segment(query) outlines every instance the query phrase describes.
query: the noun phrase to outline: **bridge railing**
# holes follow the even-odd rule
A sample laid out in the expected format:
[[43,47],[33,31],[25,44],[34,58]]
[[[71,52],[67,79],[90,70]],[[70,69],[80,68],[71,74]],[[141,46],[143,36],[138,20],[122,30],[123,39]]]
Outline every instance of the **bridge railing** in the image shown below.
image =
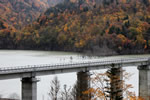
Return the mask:
[[60,63],[53,65],[55,64],[51,64],[37,65],[29,65],[25,66],[11,67],[6,67],[0,68],[0,74],[14,73],[29,72],[44,70],[51,70],[70,68],[80,67],[91,66],[105,65],[116,64],[128,63],[135,62],[143,62],[148,61],[148,58],[120,58],[122,59],[112,60],[104,60],[106,61],[101,60],[97,61],[90,61],[75,63],[64,63],[66,64],[62,63]]

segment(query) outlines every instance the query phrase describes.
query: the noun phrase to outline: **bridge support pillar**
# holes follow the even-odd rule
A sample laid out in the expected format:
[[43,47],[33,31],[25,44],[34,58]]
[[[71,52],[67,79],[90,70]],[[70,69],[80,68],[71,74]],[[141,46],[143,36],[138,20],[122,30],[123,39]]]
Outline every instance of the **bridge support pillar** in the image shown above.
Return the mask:
[[84,94],[83,92],[87,91],[90,87],[90,81],[89,80],[90,76],[90,72],[88,71],[83,71],[85,72],[82,71],[80,72],[78,72],[77,75],[77,95],[76,93],[77,97],[76,100],[90,100],[91,96],[90,94]]
[[139,96],[145,100],[150,100],[150,66],[148,65],[144,65],[142,66],[138,66],[139,72]]
[[21,82],[22,80],[22,100],[37,100],[37,82],[38,82],[37,78],[33,77],[29,78],[22,78]]
[[145,100],[150,100],[150,66],[148,65],[144,65],[142,66],[138,66],[139,72],[139,96]]

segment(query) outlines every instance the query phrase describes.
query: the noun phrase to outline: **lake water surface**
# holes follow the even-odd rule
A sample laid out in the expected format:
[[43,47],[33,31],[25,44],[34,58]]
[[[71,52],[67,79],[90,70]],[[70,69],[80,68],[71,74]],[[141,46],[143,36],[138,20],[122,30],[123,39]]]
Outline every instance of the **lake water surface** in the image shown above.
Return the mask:
[[[20,66],[29,65],[48,64],[62,63],[75,62],[81,62],[85,61],[98,60],[119,59],[122,57],[130,57],[128,56],[121,56],[103,57],[88,57],[77,53],[63,52],[45,51],[34,51],[16,50],[0,50],[0,67],[7,67]],[[12,79],[8,80],[0,80],[0,95],[2,95],[2,97],[9,97],[11,94],[16,93],[21,97],[21,84],[20,80],[22,79]],[[40,82],[38,82],[38,86],[37,90],[38,100],[48,100],[48,92],[50,88],[50,81],[57,75],[46,75],[48,76],[44,76],[36,77],[40,79]],[[65,84],[67,84],[67,86],[73,86],[73,85],[76,81],[76,73],[68,73],[64,74],[58,74],[57,76],[60,81],[62,87]],[[131,83],[134,87],[134,88],[130,90],[135,91],[136,94],[138,94],[138,71],[136,67],[135,66],[131,66],[124,69],[128,70],[126,71],[133,74],[131,78],[127,82],[127,83]],[[150,55],[142,55],[143,57],[148,56],[150,56]],[[98,71],[104,72],[106,70],[100,70]],[[137,56],[133,56],[131,57],[135,57]]]

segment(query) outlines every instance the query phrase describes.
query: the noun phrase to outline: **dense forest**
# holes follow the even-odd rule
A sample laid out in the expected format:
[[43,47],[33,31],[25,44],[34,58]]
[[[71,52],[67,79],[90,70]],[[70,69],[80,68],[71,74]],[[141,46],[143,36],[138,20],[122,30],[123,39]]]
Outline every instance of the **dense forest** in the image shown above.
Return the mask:
[[39,18],[31,24],[25,27],[20,30],[15,29],[6,24],[3,20],[0,20],[0,49],[29,49],[52,50],[74,51],[81,52],[92,52],[100,55],[125,54],[150,53],[150,0],[65,0],[65,1],[47,9],[46,12],[41,14]]
[[58,3],[62,1],[63,0],[0,0],[0,21],[4,21],[8,25],[15,28],[19,29],[23,26],[27,25],[37,19],[39,15],[45,11],[46,11],[46,9],[57,4]]

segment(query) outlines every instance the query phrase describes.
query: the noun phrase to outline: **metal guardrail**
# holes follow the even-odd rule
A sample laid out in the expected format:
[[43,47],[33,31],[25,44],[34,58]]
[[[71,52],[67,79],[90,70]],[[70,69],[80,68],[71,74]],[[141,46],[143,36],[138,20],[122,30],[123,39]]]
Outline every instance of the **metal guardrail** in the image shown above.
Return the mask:
[[148,62],[148,56],[147,58],[143,58],[139,57],[141,58],[122,58],[118,60],[113,60],[97,61],[89,61],[85,62],[73,63],[67,63],[63,64],[61,63],[57,64],[53,64],[37,65],[30,65],[24,66],[12,67],[0,68],[0,74],[18,73],[33,72],[39,71],[50,70],[64,69],[71,68],[78,68],[87,66],[88,67],[104,65],[117,64],[133,63],[142,62]]

